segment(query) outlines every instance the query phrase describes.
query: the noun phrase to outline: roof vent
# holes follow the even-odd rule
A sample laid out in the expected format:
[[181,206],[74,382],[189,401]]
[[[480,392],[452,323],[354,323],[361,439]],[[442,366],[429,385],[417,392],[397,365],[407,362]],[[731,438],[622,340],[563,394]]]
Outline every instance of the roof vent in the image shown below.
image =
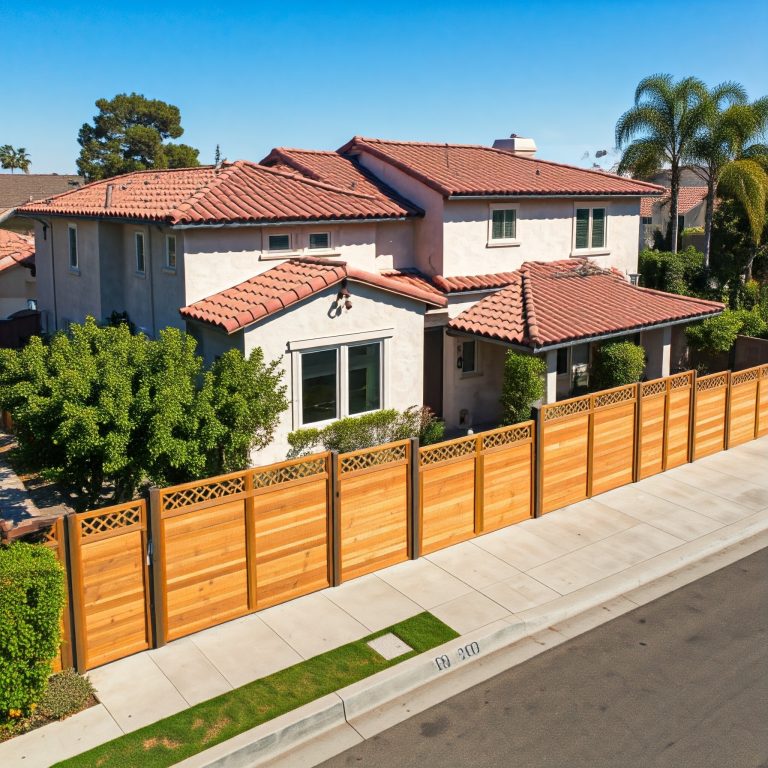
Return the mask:
[[535,142],[532,138],[525,138],[513,133],[509,138],[495,140],[493,144],[493,148],[509,152],[513,154],[525,157],[534,157],[537,150]]

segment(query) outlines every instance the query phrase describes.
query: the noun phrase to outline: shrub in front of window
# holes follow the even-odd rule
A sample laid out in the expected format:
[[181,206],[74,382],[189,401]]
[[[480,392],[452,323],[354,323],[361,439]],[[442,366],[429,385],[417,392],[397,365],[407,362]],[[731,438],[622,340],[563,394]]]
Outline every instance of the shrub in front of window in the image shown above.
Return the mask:
[[401,412],[394,409],[387,409],[355,417],[344,418],[333,422],[322,428],[306,428],[297,430],[288,435],[288,441],[290,445],[289,458],[301,456],[324,450],[333,450],[344,452],[363,449],[408,438],[418,437],[421,445],[427,445],[441,440],[444,433],[444,426],[427,407],[412,406]]
[[43,694],[52,671],[52,663],[58,652],[61,641],[61,618],[65,600],[65,587],[63,570],[52,550],[42,545],[19,542],[0,547],[0,720],[16,719],[30,713]]
[[598,390],[622,386],[640,381],[645,367],[645,352],[643,348],[628,341],[606,343],[597,351],[590,375],[590,382],[593,389]]
[[503,411],[502,421],[503,425],[509,425],[528,420],[531,416],[531,408],[535,402],[543,398],[545,392],[544,379],[546,372],[546,364],[541,358],[511,351],[506,352],[504,371],[504,378],[502,388],[502,394],[500,399]]

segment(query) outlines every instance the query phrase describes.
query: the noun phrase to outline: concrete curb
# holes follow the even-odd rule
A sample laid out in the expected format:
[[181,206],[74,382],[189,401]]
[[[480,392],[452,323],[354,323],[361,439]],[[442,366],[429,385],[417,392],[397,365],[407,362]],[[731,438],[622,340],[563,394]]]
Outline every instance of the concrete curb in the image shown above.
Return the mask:
[[[337,732],[339,741],[322,760],[436,703],[568,639],[568,635],[559,633],[557,625],[591,613],[591,618],[579,631],[585,631],[643,603],[624,598],[641,588],[652,585],[728,549],[760,537],[768,531],[768,515],[757,513],[750,517],[626,569],[599,582],[507,619],[494,622],[295,710],[177,764],[177,768],[247,768],[277,761],[315,739]],[[290,765],[314,765],[303,759],[291,760]],[[672,591],[683,584],[667,584],[664,593]],[[606,605],[623,599],[623,606]],[[650,591],[646,602],[656,598]],[[690,581],[700,577],[693,573]]]

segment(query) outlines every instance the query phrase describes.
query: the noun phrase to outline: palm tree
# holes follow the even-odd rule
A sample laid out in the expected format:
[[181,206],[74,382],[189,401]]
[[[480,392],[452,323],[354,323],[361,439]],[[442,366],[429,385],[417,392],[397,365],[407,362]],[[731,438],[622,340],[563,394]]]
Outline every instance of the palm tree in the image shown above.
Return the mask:
[[15,169],[20,169],[25,173],[29,173],[29,168],[31,161],[29,155],[24,147],[14,148],[10,145],[4,145],[0,147],[0,167],[11,170],[12,174]]
[[[714,206],[721,176],[727,167],[740,159],[768,155],[768,151],[763,145],[753,143],[765,131],[768,124],[768,98],[763,98],[751,104],[747,103],[746,93],[741,85],[734,83],[723,83],[710,90],[707,97],[708,108],[704,124],[698,136],[691,142],[687,159],[694,171],[707,185],[705,221],[705,242],[704,246],[705,266],[709,267]],[[750,166],[738,165],[728,173],[734,186],[733,175],[742,172],[747,173],[746,185],[733,187],[741,190],[740,194],[755,188],[755,170]]]
[[[29,173],[29,167],[31,163],[31,160],[29,155],[24,147],[20,147],[15,150],[14,166],[25,174]],[[12,167],[12,173],[13,171],[13,165]]]
[[689,76],[677,82],[668,74],[656,74],[643,79],[637,86],[633,106],[622,115],[616,125],[616,146],[624,149],[618,169],[619,173],[631,172],[635,176],[648,176],[669,163],[670,168],[670,218],[667,230],[667,237],[673,252],[677,252],[678,230],[678,202],[681,171],[691,143],[701,128],[708,108],[706,85],[700,80]]
[[0,166],[4,169],[10,169],[14,152],[14,149],[11,145],[8,144],[0,146]]

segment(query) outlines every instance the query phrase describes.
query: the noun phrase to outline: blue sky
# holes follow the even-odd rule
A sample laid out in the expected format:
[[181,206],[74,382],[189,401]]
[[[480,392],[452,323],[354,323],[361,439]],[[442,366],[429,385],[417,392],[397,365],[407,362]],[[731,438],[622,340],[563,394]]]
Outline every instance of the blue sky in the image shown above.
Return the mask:
[[643,76],[656,72],[699,76],[710,84],[732,79],[743,83],[752,98],[768,94],[768,3],[762,1],[630,2],[423,2],[228,3],[221,10],[212,2],[52,2],[7,3],[0,0],[0,10],[7,25],[0,49],[0,67],[5,74],[0,111],[0,143],[27,147],[34,172],[73,172],[79,149],[75,139],[82,123],[93,119],[95,99],[132,91],[171,102],[182,109],[183,141],[201,149],[201,161],[211,162],[217,142],[226,158],[259,160],[274,145],[335,149],[355,134],[401,139],[486,143],[513,132],[535,138],[542,158],[586,165],[585,152],[612,148],[615,120],[631,103],[635,85]]

